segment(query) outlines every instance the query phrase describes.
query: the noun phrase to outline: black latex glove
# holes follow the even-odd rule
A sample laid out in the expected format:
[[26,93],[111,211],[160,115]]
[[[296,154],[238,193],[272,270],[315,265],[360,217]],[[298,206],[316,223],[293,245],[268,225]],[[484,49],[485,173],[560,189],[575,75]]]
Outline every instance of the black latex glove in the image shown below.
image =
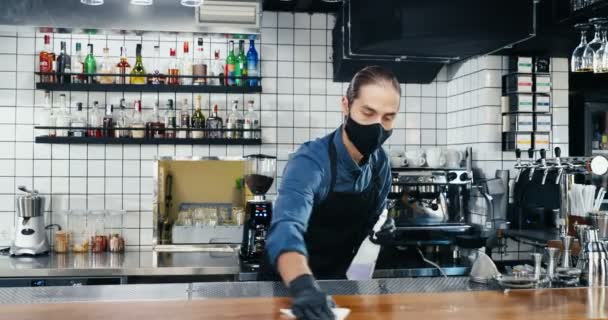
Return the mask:
[[292,304],[292,312],[299,320],[334,320],[335,318],[332,309],[335,305],[335,303],[331,297],[322,292],[312,275],[305,274],[298,277],[289,283],[289,292],[293,299]]
[[385,222],[382,226],[380,230],[374,234],[373,231],[370,237],[371,241],[376,244],[387,244],[391,243],[394,239],[396,230],[396,225],[395,227],[394,218],[388,217]]

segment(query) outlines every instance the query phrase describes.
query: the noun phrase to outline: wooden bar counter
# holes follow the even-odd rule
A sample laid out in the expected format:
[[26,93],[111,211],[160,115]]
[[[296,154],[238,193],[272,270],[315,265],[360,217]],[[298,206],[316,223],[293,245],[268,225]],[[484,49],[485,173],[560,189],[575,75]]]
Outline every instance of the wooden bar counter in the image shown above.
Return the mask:
[[[350,320],[389,319],[411,319],[415,320],[438,319],[468,320],[485,319],[515,319],[519,320],[538,319],[548,320],[567,319],[608,319],[607,294],[608,288],[567,288],[565,289],[551,289],[461,292],[334,296],[338,306],[351,308]],[[288,319],[279,314],[279,308],[289,308],[290,299],[282,297],[259,297],[257,298],[228,298],[216,299],[136,301],[118,302],[84,302],[0,305],[0,319],[80,320],[136,319],[195,319],[200,320],[211,319],[215,320],[230,319]]]

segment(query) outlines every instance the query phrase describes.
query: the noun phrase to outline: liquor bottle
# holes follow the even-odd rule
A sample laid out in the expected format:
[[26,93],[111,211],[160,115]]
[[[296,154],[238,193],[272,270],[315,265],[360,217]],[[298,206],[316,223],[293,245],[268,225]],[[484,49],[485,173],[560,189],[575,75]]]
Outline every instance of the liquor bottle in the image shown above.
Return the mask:
[[162,84],[164,83],[164,79],[162,78],[162,74],[160,68],[160,48],[157,44],[155,47],[154,45],[154,55],[152,63],[152,70],[149,76],[148,77],[148,84],[156,84],[154,85]]
[[249,49],[247,53],[247,71],[248,81],[248,86],[253,87],[259,86],[258,79],[254,77],[259,77],[259,61],[258,54],[255,48],[254,41],[253,39],[250,39]]
[[[258,130],[260,127],[260,123],[258,114],[254,110],[254,101],[249,99],[248,104],[248,110],[244,118],[244,122],[243,129],[247,129]],[[247,139],[259,139],[260,136],[258,131],[243,131],[243,137]]]
[[164,119],[165,129],[166,130],[165,135],[166,138],[175,138],[176,136],[177,121],[176,120],[176,112],[174,107],[174,103],[173,99],[168,99],[166,106],[167,108]]
[[65,137],[69,136],[70,119],[70,115],[69,108],[67,103],[65,94],[60,94],[60,101],[59,106],[55,115],[54,114],[55,120],[55,125],[59,128],[56,131],[56,136],[61,137]]
[[84,64],[84,71],[86,75],[87,73],[86,82],[90,84],[94,84],[96,80],[94,75],[91,74],[97,74],[97,66],[95,58],[93,54],[93,44],[89,44],[87,45],[88,49],[88,53],[85,59]]
[[244,121],[243,116],[239,110],[238,112],[238,104],[239,104],[238,100],[234,100],[233,103],[232,110],[229,114],[227,118],[226,125],[226,129],[230,131],[226,131],[226,138],[233,139],[243,138],[242,131],[244,125]]
[[[205,129],[205,118],[202,112],[201,100],[201,96],[199,94],[196,98],[195,111],[193,114],[191,119],[192,123],[191,127],[194,129]],[[191,131],[191,138],[202,138],[205,136],[205,132],[202,130],[195,130]]]
[[98,101],[94,101],[92,109],[89,115],[89,122],[88,120],[89,125],[88,136],[91,137],[102,137],[102,131],[101,126],[102,128],[103,122],[104,112]]
[[[188,100],[189,99],[185,98],[182,104],[182,105],[180,113],[180,128],[184,129],[188,129],[190,126],[190,122],[189,107]],[[179,138],[188,138],[189,134],[188,135],[188,130],[179,130],[177,134],[178,139]]]
[[168,70],[168,76],[167,83],[171,85],[179,85],[180,81],[179,74],[180,76],[179,64],[178,60],[176,57],[176,50],[172,48],[170,50],[170,60]]
[[[43,108],[42,112],[36,112],[36,124],[39,126],[50,127],[54,127],[55,123],[53,115],[53,109],[51,103],[50,91],[45,91],[44,97]],[[37,135],[42,135],[55,136],[55,129],[37,129]]]
[[594,128],[594,132],[592,142],[592,150],[597,150],[601,149],[602,139],[602,135],[600,132],[599,127],[599,123],[595,123]]
[[137,44],[136,49],[136,62],[134,66],[131,71],[130,83],[133,84],[145,84],[146,82],[146,73],[143,65],[141,52],[142,48],[142,44]]
[[67,54],[66,49],[66,42],[61,40],[60,47],[61,49],[60,54],[57,58],[57,73],[59,74],[57,77],[57,82],[61,84],[67,84],[71,82],[71,59],[70,55]]
[[217,139],[222,138],[222,133],[221,129],[223,128],[223,122],[222,118],[218,116],[218,106],[216,103],[213,108],[213,111],[210,116],[207,120],[206,128],[210,130],[206,133],[209,138]]
[[197,47],[195,52],[195,56],[194,63],[192,67],[193,71],[193,76],[200,76],[200,78],[193,78],[193,85],[206,85],[208,80],[204,77],[207,76],[207,65],[205,62],[203,42],[203,38],[198,38]]
[[[185,76],[193,76],[193,62],[191,58],[189,52],[189,44],[186,40],[183,45],[183,54],[180,66],[181,66],[180,75]],[[185,78],[181,78],[180,84],[185,85],[192,85],[193,81],[193,78],[183,77]]]
[[113,84],[114,82],[114,76],[110,75],[113,74],[115,69],[113,64],[109,57],[109,49],[104,47],[103,52],[103,56],[100,67],[100,73],[105,74],[107,75],[98,76],[98,82],[102,84]]
[[211,64],[209,75],[212,77],[208,79],[208,84],[213,85],[224,85],[225,81],[225,68],[220,59],[220,51],[216,50],[214,53],[214,59]]
[[226,59],[225,71],[226,81],[226,85],[229,86],[233,86],[236,84],[235,77],[236,61],[236,57],[234,51],[234,41],[231,40],[229,43],[229,53]]
[[134,138],[145,138],[146,135],[145,130],[146,126],[144,118],[142,112],[141,101],[137,99],[134,103],[134,111],[131,122],[130,127],[133,129],[139,129],[137,130],[131,130],[131,136]]
[[247,62],[244,50],[244,40],[239,40],[239,52],[236,58],[235,73],[235,84],[238,86],[243,86],[245,83],[245,79],[243,78],[247,76]]
[[165,134],[165,124],[161,121],[159,113],[159,105],[158,101],[154,104],[154,109],[152,114],[146,123],[147,135],[148,138],[164,138]]
[[87,122],[85,113],[83,111],[83,105],[80,101],[77,104],[77,110],[73,113],[71,121],[71,126],[70,135],[74,137],[85,137],[87,132],[86,131]]
[[131,67],[127,60],[127,56],[126,47],[121,47],[121,55],[120,60],[116,67],[115,73],[120,75],[121,76],[116,76],[115,83],[118,84],[128,84],[129,82],[127,79],[126,75],[130,74],[131,70]]
[[115,137],[115,121],[113,113],[114,106],[112,105],[106,105],[106,112],[104,117],[103,118],[103,136],[106,137],[111,137],[109,138]]
[[130,131],[125,129],[129,127],[129,117],[127,113],[126,105],[126,101],[124,98],[120,100],[119,108],[115,115],[115,124],[116,128],[115,133],[115,137],[119,138],[123,138],[130,137]]
[[81,43],[77,42],[79,43],[76,43],[76,53],[74,57],[74,60],[71,66],[72,73],[71,82],[74,83],[84,83],[84,57],[82,51]]
[[50,36],[45,34],[44,39],[44,48],[40,51],[39,56],[39,72],[48,74],[41,74],[41,82],[48,83],[53,82],[53,74],[49,74],[53,72],[53,65],[54,55],[50,43]]

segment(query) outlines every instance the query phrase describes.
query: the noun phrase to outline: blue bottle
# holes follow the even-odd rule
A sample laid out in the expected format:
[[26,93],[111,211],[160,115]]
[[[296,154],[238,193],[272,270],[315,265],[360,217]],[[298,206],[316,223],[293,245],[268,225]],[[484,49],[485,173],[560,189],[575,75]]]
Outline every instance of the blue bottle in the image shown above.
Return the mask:
[[[255,48],[253,39],[250,39],[249,49],[246,56],[247,64],[247,77],[258,77],[259,75],[259,63],[258,54]],[[248,79],[248,86],[255,87],[259,86],[259,82],[258,78]]]

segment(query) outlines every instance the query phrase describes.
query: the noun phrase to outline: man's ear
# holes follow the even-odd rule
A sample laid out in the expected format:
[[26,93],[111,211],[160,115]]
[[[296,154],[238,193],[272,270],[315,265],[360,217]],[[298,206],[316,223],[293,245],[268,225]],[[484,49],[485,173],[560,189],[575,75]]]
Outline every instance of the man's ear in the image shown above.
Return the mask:
[[341,103],[342,115],[343,113],[343,119],[346,119],[347,115],[348,117],[349,111],[348,100],[346,96],[342,96]]

